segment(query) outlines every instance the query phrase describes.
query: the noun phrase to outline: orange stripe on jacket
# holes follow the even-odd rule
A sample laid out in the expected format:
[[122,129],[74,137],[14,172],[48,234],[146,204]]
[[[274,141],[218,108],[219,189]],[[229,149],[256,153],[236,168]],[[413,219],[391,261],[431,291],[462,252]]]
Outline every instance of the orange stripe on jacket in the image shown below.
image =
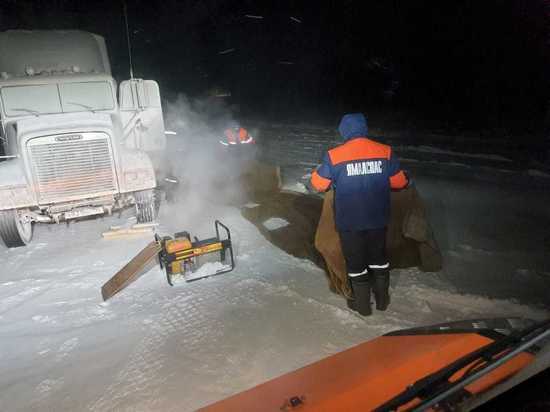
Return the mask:
[[248,137],[248,133],[246,129],[242,128],[240,128],[239,131],[239,139],[241,142],[245,141]]
[[311,179],[311,183],[314,188],[318,191],[325,191],[330,187],[331,181],[332,180],[323,177],[319,175],[317,171],[315,170],[312,174]]
[[403,171],[400,170],[399,172],[394,175],[390,177],[390,185],[392,189],[402,189],[406,187],[408,183],[408,180],[406,176]]
[[238,133],[237,133],[232,129],[226,129],[224,133],[227,139],[228,143],[232,144],[243,143],[254,143],[254,141],[249,135],[247,130],[243,128],[239,128]]
[[329,156],[333,165],[337,165],[337,164],[350,161],[376,158],[381,159],[390,159],[391,153],[391,148],[388,146],[381,143],[375,142],[367,138],[355,138],[333,149],[329,150]]

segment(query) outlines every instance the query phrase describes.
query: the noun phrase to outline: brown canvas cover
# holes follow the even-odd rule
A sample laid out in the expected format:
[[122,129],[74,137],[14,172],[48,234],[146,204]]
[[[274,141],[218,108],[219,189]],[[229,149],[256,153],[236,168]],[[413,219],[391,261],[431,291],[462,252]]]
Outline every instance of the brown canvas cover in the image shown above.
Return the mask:
[[[342,295],[349,295],[344,258],[342,254],[339,237],[335,227],[333,208],[333,191],[325,193],[324,198],[314,195],[274,190],[256,191],[249,204],[242,209],[242,215],[254,224],[267,239],[282,250],[296,257],[308,259],[324,269],[328,276],[330,289]],[[442,266],[442,257],[427,218],[425,207],[414,185],[403,190],[392,192],[391,218],[387,236],[387,246],[391,267],[396,268],[418,267],[422,271],[439,271]],[[288,225],[270,231],[263,223],[274,217],[285,219]]]
[[[305,195],[293,192],[276,191],[259,193],[242,209],[242,215],[256,226],[266,239],[287,253],[299,258],[309,259],[320,266],[324,265],[323,258],[315,248],[314,242],[315,232],[323,204],[321,197],[310,195]],[[263,224],[271,218],[279,218],[285,220],[289,224],[274,230],[270,230]]]
[[[421,271],[439,271],[442,267],[442,257],[427,218],[425,207],[415,187],[411,186],[400,191],[391,192],[391,216],[387,234],[387,249],[390,263],[392,268],[404,268],[417,266]],[[315,236],[315,246],[325,260],[327,273],[332,287],[339,293],[348,296],[350,292],[348,284],[345,263],[340,244],[340,239],[335,226],[333,205],[334,201],[334,191],[328,191],[324,197],[321,215]]]

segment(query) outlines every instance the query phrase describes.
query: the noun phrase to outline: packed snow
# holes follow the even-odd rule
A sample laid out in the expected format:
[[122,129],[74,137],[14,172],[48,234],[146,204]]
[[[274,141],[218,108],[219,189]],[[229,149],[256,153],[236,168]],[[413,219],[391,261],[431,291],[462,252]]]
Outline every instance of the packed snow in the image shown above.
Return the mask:
[[191,272],[183,274],[185,281],[195,280],[218,274],[224,271],[230,270],[231,266],[222,262],[218,261],[214,262],[210,261],[212,262],[198,263],[199,267],[197,269]]
[[[110,300],[102,302],[100,286],[152,239],[148,236],[125,239],[101,239],[101,232],[112,226],[124,226],[132,216],[131,209],[120,215],[62,225],[37,225],[32,244],[22,249],[0,250],[0,260],[3,268],[0,280],[0,361],[4,367],[0,376],[0,411],[50,410],[133,411],[190,411],[392,330],[470,318],[513,316],[542,319],[548,316],[547,290],[550,285],[550,268],[545,257],[549,246],[548,194],[534,187],[521,189],[465,175],[456,176],[441,169],[432,174],[420,167],[413,169],[415,181],[426,202],[437,239],[445,257],[442,273],[422,273],[416,269],[392,270],[391,287],[392,302],[388,311],[364,318],[349,310],[342,298],[330,292],[324,272],[310,262],[287,255],[267,241],[255,226],[242,217],[238,206],[219,203],[209,196],[198,204],[189,192],[175,205],[162,206],[157,232],[163,235],[185,230],[201,239],[213,236],[213,220],[218,219],[231,229],[237,267],[233,272],[189,283],[182,282],[170,288],[163,271],[157,266]],[[269,154],[278,159],[298,158],[292,166],[282,165],[285,188],[300,187],[302,175],[321,158],[314,158],[311,148],[326,144],[308,129],[277,127],[277,133],[300,136],[291,153],[285,145]]]
[[289,225],[289,222],[284,219],[277,217],[272,217],[263,222],[263,225],[267,230],[272,231],[285,227]]
[[394,149],[401,150],[405,150],[436,154],[444,154],[465,157],[483,159],[496,160],[506,162],[512,162],[512,160],[500,155],[491,154],[469,153],[459,152],[451,150],[440,149],[440,148],[429,146],[421,145],[416,147],[412,146],[398,146]]

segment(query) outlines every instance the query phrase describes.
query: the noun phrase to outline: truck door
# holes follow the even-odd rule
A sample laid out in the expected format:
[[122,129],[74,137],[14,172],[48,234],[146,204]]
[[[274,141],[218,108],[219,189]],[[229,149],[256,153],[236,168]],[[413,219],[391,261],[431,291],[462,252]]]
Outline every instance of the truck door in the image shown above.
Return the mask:
[[166,141],[164,125],[159,88],[157,82],[150,80],[132,79],[121,82],[119,89],[119,95],[121,118],[125,142],[127,147],[139,149],[149,152],[163,151],[166,145]]

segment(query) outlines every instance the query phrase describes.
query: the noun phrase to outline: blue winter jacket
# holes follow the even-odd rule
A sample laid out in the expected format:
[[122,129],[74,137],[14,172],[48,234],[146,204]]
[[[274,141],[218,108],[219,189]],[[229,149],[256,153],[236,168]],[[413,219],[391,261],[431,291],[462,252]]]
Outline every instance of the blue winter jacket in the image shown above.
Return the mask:
[[390,210],[390,193],[392,188],[399,189],[405,187],[408,183],[406,176],[400,169],[399,161],[389,146],[371,140],[366,137],[368,132],[366,119],[361,113],[345,114],[342,118],[338,130],[346,142],[330,150],[324,155],[322,163],[312,174],[311,184],[319,191],[324,191],[332,187],[335,192],[335,218],[336,226],[339,231],[354,231],[383,228],[388,225]]

